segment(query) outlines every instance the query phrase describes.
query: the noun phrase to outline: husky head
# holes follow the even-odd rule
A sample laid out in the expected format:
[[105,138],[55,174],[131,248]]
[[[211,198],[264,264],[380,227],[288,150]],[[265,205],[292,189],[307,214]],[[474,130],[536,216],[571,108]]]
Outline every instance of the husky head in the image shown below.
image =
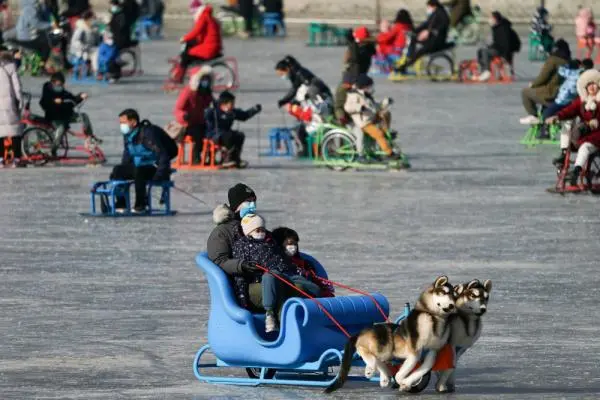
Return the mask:
[[434,282],[421,296],[420,301],[426,310],[435,315],[444,316],[444,317],[456,311],[455,302],[452,285],[449,282],[447,276],[439,276]]
[[459,312],[477,316],[482,316],[487,310],[487,305],[492,287],[492,283],[491,280],[485,280],[482,284],[479,280],[475,279],[466,284],[460,284],[454,287],[454,293],[456,300],[456,306]]

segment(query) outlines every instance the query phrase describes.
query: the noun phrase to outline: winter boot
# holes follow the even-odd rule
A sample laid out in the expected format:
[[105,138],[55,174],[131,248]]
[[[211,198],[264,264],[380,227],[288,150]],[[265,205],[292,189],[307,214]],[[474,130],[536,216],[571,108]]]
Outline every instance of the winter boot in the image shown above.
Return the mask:
[[578,184],[579,177],[581,173],[582,169],[583,168],[579,166],[575,166],[573,170],[571,172],[569,176],[569,182],[571,186],[577,186]]
[[265,321],[265,332],[268,333],[280,330],[274,313],[271,309],[266,312]]

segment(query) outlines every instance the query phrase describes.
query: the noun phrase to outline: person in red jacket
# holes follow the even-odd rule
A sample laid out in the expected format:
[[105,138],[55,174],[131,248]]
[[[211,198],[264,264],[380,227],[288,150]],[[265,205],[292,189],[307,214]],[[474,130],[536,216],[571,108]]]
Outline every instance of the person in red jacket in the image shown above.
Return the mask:
[[181,59],[178,68],[176,68],[172,77],[175,82],[182,82],[187,68],[193,61],[208,61],[221,56],[223,49],[221,31],[219,23],[213,15],[213,8],[209,4],[198,7],[194,20],[195,22],[192,30],[181,38],[180,42],[186,44],[185,48],[181,55]]
[[583,168],[588,160],[589,156],[600,149],[600,72],[594,69],[591,69],[582,73],[577,82],[577,89],[580,96],[564,108],[556,115],[547,119],[545,122],[549,124],[557,121],[572,120],[579,117],[582,123],[577,125],[574,129],[564,129],[561,133],[561,145],[562,155],[553,161],[555,165],[562,166],[564,164],[566,152],[570,142],[578,146],[577,156],[570,177],[570,185],[577,185],[577,181]]
[[390,55],[399,55],[406,44],[406,35],[414,30],[414,25],[410,13],[405,9],[400,9],[397,14],[394,24],[387,32],[381,32],[377,37],[377,45],[378,55],[381,57],[386,57]]
[[193,164],[199,163],[202,146],[202,140],[205,135],[206,126],[204,116],[205,110],[211,106],[214,100],[212,92],[213,72],[211,66],[203,66],[199,71],[190,77],[189,84],[182,89],[176,102],[174,110],[174,116],[176,121],[180,124],[186,126],[186,131],[185,135],[191,137],[193,142],[192,159]]

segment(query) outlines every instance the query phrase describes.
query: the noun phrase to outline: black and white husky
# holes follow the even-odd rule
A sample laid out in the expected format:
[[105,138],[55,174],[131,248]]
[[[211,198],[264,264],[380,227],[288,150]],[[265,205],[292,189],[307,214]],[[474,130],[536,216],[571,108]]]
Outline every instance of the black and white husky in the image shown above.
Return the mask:
[[[407,317],[399,324],[376,324],[371,327],[363,329],[360,333],[351,337],[345,347],[344,354],[338,377],[324,392],[330,393],[342,387],[347,378],[355,351],[361,356],[366,365],[365,376],[370,379],[377,369],[380,375],[380,384],[383,388],[390,384],[390,372],[386,363],[394,358],[405,360],[395,376],[395,380],[399,385],[401,391],[408,391],[432,368],[438,351],[448,342],[450,331],[448,324],[448,319],[455,311],[454,289],[446,276],[439,276],[420,296],[414,308]],[[428,351],[421,366],[411,373],[419,361],[422,351]]]
[[[454,287],[455,302],[457,313],[452,315],[448,320],[450,328],[450,336],[449,343],[456,349],[455,366],[462,354],[474,344],[478,339],[482,330],[482,323],[481,318],[486,312],[490,293],[492,288],[492,284],[491,280],[487,280],[482,283],[476,279],[466,284],[460,284]],[[455,368],[439,372],[436,388],[437,392],[453,392],[455,389]]]

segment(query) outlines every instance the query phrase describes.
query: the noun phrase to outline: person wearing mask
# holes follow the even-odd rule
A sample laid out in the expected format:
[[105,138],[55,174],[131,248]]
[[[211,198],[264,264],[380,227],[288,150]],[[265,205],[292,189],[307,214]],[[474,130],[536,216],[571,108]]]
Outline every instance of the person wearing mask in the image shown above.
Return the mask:
[[391,55],[400,55],[406,44],[407,35],[411,33],[414,29],[413,21],[409,12],[405,9],[400,9],[397,14],[393,25],[387,30],[378,34],[376,41],[377,41],[377,51],[378,57],[385,58],[389,57]]
[[111,14],[111,18],[109,24],[109,28],[113,35],[113,40],[115,45],[119,51],[127,48],[136,47],[139,43],[132,39],[132,24],[131,26],[127,15],[118,0],[111,0],[111,6],[110,10]]
[[[406,62],[398,68],[397,73],[405,74],[408,68],[414,64],[418,59],[426,55],[441,51],[447,48],[447,38],[450,26],[449,18],[447,13],[443,6],[439,3],[439,0],[427,0],[427,20],[416,29],[417,40],[411,40],[408,52],[409,55]],[[417,45],[421,46],[417,49]]]
[[317,77],[310,71],[304,67],[293,57],[289,55],[277,63],[275,67],[277,75],[282,79],[290,81],[291,87],[287,94],[278,101],[278,107],[282,107],[298,99],[298,93],[301,87],[305,94],[304,97],[316,103],[323,101],[329,101],[332,97],[331,92],[323,80]]
[[501,57],[512,65],[514,54],[520,50],[521,43],[518,35],[512,27],[512,23],[507,19],[498,11],[493,11],[489,21],[492,31],[492,44],[478,50],[478,59],[482,73],[478,79],[483,82],[491,79],[491,62],[494,57]]
[[[148,181],[166,181],[170,179],[171,170],[170,162],[177,154],[177,145],[162,129],[146,120],[141,122],[138,112],[133,109],[126,109],[119,114],[120,131],[123,136],[123,142],[124,146],[121,163],[114,167],[110,176],[110,180],[134,180],[135,194],[135,204],[132,211],[136,213],[145,213],[148,205],[146,187]],[[124,197],[118,197],[114,208],[119,212],[123,212],[126,206]]]
[[209,66],[203,66],[199,71],[190,77],[189,84],[183,88],[179,95],[175,105],[174,114],[176,122],[185,127],[185,135],[191,137],[193,142],[192,159],[192,163],[196,164],[200,162],[200,156],[202,149],[202,141],[205,135],[206,131],[205,110],[213,104],[212,84],[213,80],[212,68]]
[[334,115],[336,119],[340,125],[345,126],[352,120],[345,109],[345,105],[348,93],[353,87],[356,83],[357,76],[350,72],[346,71],[343,75],[342,81],[338,87],[336,91],[334,105]]

